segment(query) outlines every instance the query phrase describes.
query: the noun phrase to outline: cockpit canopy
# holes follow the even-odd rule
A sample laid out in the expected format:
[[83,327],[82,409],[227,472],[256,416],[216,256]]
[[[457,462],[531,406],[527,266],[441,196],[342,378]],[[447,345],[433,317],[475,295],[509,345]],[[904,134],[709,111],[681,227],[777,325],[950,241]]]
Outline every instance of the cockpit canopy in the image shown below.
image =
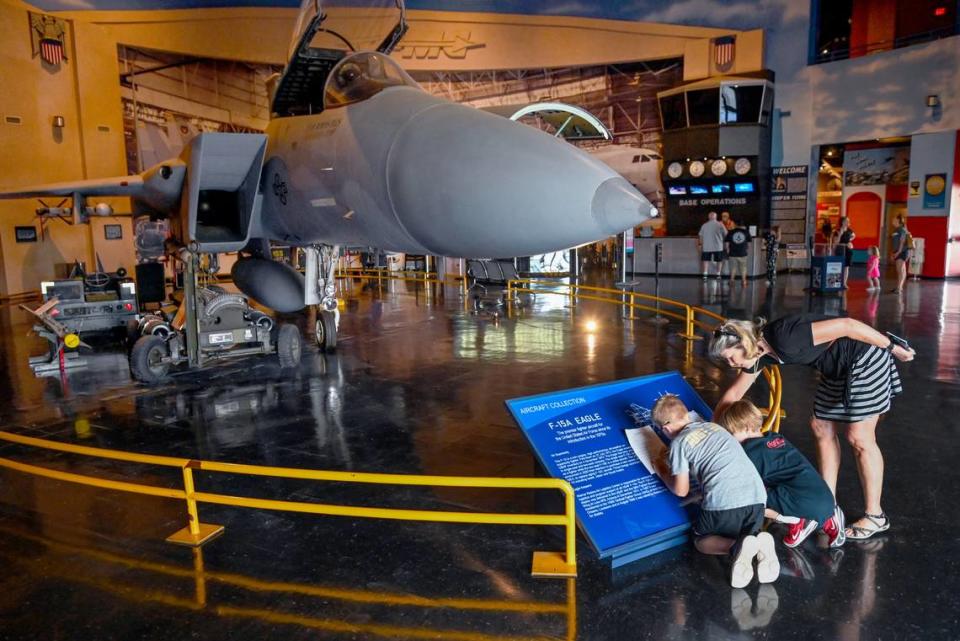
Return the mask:
[[[400,71],[400,75],[374,60],[355,61],[360,72],[346,68],[338,87],[328,85],[327,80],[333,69],[359,52],[370,51],[388,55],[406,31],[404,0],[303,0],[290,45],[287,65],[273,92],[272,111],[279,116],[311,114],[321,112],[327,104],[335,106],[357,101],[351,95],[367,93],[373,95],[370,91],[377,83],[387,86],[412,83],[411,79]],[[328,101],[325,97],[329,88],[336,95]],[[348,77],[355,74],[357,79],[350,81]]]
[[[388,41],[398,24],[403,23],[405,14],[403,0],[302,0],[287,56],[288,62],[299,52],[300,44],[305,44],[312,49],[326,49],[350,52],[367,51],[383,51],[383,44]],[[301,43],[305,33],[319,20],[320,24],[306,43]]]
[[343,106],[367,99],[389,87],[398,86],[418,86],[414,80],[392,59],[382,54],[374,52],[363,52],[348,56],[339,62],[328,75],[324,91],[323,102],[325,109]]

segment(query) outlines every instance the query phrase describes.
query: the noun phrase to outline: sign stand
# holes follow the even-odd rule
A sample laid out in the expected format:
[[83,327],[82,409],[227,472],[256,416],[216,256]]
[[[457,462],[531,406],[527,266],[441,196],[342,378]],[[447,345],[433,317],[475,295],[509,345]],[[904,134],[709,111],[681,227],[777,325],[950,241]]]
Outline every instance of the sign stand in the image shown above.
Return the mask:
[[540,464],[550,476],[567,480],[574,487],[578,525],[600,558],[610,559],[613,568],[682,544],[687,540],[691,521],[681,500],[667,489],[653,471],[652,459],[666,447],[650,426],[650,410],[661,395],[677,394],[692,411],[703,417],[711,416],[710,409],[677,371],[528,397],[508,400],[507,406],[528,439]]

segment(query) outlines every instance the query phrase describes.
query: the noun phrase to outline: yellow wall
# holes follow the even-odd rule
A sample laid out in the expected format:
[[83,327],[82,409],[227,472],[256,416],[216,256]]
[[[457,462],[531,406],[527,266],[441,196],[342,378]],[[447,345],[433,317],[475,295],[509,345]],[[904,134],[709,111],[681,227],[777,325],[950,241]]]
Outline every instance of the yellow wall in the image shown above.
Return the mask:
[[[39,183],[65,181],[125,174],[121,104],[119,94],[116,46],[96,25],[69,23],[66,54],[69,60],[56,69],[33,57],[26,4],[0,0],[0,149],[0,189],[12,189]],[[23,225],[41,226],[33,213],[39,204],[36,200],[0,201],[0,249],[3,259],[0,295],[39,289],[39,281],[53,277],[53,264],[81,259],[94,266],[95,251],[100,253],[108,270],[117,263],[133,269],[132,233],[126,232],[124,241],[104,241],[102,228],[84,225],[71,226],[59,221],[48,221],[43,239],[35,243],[15,243],[14,226]],[[62,115],[67,123],[61,131],[52,128],[53,116]],[[23,122],[19,125],[6,124],[6,116],[19,116]],[[112,202],[119,212],[129,208],[121,198]],[[98,125],[109,128],[108,132],[98,131]],[[55,204],[59,199],[46,199],[47,204]],[[122,223],[129,230],[129,220]]]
[[[717,73],[710,63],[712,37],[737,34],[736,66],[727,73],[736,74],[759,70],[763,65],[763,30],[738,32],[725,29],[595,19],[413,10],[407,12],[409,29],[394,56],[408,69],[419,71],[456,71],[585,66],[631,61],[683,57],[688,81]],[[157,49],[186,55],[284,65],[297,10],[273,8],[229,8],[155,11],[84,11],[59,14],[96,24],[109,31],[115,41],[138,47]],[[466,41],[473,45],[462,53],[440,44]]]

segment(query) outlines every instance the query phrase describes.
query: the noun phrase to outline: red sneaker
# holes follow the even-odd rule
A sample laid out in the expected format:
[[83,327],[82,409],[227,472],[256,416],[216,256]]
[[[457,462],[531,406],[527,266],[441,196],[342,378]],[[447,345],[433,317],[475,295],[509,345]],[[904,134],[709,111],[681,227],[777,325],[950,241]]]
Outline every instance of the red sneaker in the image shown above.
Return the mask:
[[845,528],[845,519],[842,510],[836,505],[833,516],[824,523],[822,530],[828,536],[828,548],[839,548],[844,544],[846,539]]
[[797,523],[790,525],[787,535],[784,537],[783,542],[787,547],[792,548],[796,547],[802,543],[809,535],[817,529],[818,524],[816,521],[808,519],[802,519]]

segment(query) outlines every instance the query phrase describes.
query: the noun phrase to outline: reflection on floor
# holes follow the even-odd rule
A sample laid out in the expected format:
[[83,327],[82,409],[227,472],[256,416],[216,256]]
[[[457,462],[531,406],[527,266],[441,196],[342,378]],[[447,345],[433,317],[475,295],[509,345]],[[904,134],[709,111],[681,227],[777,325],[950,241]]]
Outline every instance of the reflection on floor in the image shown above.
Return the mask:
[[[918,348],[918,361],[901,368],[907,391],[879,429],[887,475],[884,504],[894,526],[882,539],[829,551],[812,541],[795,550],[779,549],[783,576],[773,585],[731,591],[721,564],[683,547],[610,573],[581,543],[578,580],[534,580],[527,575],[533,550],[562,548],[561,538],[539,528],[383,522],[201,505],[202,521],[226,525],[226,533],[199,552],[166,544],[164,538],[185,524],[182,502],[98,490],[0,470],[0,556],[7,571],[0,577],[0,639],[318,639],[571,639],[957,639],[960,578],[955,555],[960,453],[960,282],[911,282],[903,295],[869,296],[858,282],[843,296],[807,297],[803,275],[784,275],[774,288],[684,279],[662,280],[660,293],[737,318],[807,310],[849,314],[906,337]],[[60,378],[34,379],[26,356],[42,351],[19,311],[0,311],[0,392],[9,400],[0,407],[2,429],[64,441],[145,453],[318,469],[466,475],[531,475],[536,472],[529,448],[502,405],[506,398],[676,369],[712,404],[732,375],[708,362],[699,343],[688,360],[676,326],[623,318],[617,307],[583,301],[572,310],[562,296],[538,295],[509,318],[489,310],[474,314],[453,288],[441,296],[409,283],[392,283],[381,291],[350,284],[338,354],[328,357],[310,349],[296,374],[282,374],[273,358],[250,359],[207,371],[180,373],[172,384],[152,389],[130,383],[123,354],[102,349],[90,357],[91,367]],[[513,491],[407,488],[388,493],[361,487],[208,475],[199,488],[251,496],[430,509],[535,511],[533,495]],[[1,455],[68,471],[177,487],[177,473],[4,445]],[[806,422],[816,380],[809,371],[786,369],[785,434],[811,457],[815,449]],[[853,518],[863,510],[850,450],[845,446],[839,500]],[[635,291],[653,292],[653,281],[639,278]]]

